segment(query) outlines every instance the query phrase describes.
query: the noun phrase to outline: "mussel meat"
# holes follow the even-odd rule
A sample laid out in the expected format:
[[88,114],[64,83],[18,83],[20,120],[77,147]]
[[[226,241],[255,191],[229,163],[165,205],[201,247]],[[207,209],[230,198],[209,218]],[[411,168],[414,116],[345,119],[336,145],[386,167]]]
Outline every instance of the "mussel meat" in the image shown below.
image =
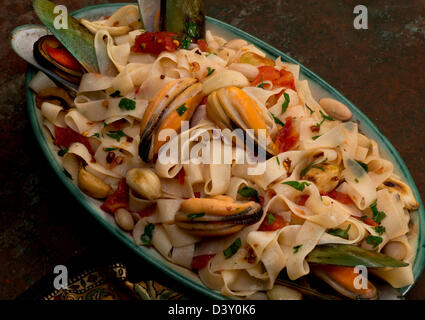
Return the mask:
[[220,198],[191,198],[184,201],[181,205],[179,212],[176,214],[175,219],[177,226],[189,233],[194,235],[203,237],[224,236],[230,235],[239,231],[245,226],[253,224],[261,219],[263,213],[261,205],[253,201],[246,202],[242,203]]
[[[206,110],[208,117],[212,120],[222,129],[231,129],[242,128],[246,133],[246,139],[253,139],[256,144],[270,155],[275,155],[278,153],[276,145],[272,140],[266,126],[265,118],[263,113],[257,104],[249,95],[239,88],[230,86],[212,92],[208,97]],[[265,136],[262,140],[259,135],[260,130],[264,130]],[[252,134],[248,133],[247,129],[252,129]]]
[[196,108],[200,103],[204,96],[202,89],[202,84],[193,78],[184,78],[171,81],[157,93],[149,104],[144,114],[141,124],[141,141],[139,147],[139,156],[146,162],[152,161],[157,155],[160,148],[167,141],[159,141],[158,137],[158,133],[165,129],[172,129],[179,133],[183,121],[189,121]]

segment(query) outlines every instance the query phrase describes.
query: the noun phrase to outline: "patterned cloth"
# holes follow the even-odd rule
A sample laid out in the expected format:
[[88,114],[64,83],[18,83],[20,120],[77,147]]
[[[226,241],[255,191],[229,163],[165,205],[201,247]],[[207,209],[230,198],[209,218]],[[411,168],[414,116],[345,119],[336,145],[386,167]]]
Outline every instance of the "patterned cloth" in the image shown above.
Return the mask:
[[183,298],[183,294],[177,292],[162,285],[155,281],[150,280],[133,283],[127,279],[127,269],[122,263],[115,263],[109,266],[92,269],[83,272],[68,280],[68,288],[56,290],[44,297],[43,300],[132,300],[136,299],[141,300],[178,300]]

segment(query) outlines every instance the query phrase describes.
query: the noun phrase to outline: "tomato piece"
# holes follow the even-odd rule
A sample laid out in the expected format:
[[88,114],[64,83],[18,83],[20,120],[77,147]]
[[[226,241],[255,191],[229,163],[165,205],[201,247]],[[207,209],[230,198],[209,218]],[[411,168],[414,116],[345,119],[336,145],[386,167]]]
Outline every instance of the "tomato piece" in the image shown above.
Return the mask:
[[259,198],[259,202],[262,207],[264,204],[264,197],[262,196],[257,197]]
[[373,227],[376,227],[380,225],[372,219],[368,217],[362,217],[352,216],[355,218],[364,222],[364,223]]
[[302,195],[297,199],[296,203],[297,205],[304,206],[306,202],[310,196],[308,195]]
[[283,68],[280,71],[280,77],[276,85],[280,87],[286,87],[296,91],[294,79],[294,77],[292,73]]
[[196,198],[200,198],[201,197],[201,193],[199,192],[194,192],[195,199]]
[[185,171],[183,167],[182,167],[178,174],[177,175],[178,180],[179,184],[184,185],[185,181]]
[[208,52],[208,46],[207,42],[203,39],[198,39],[197,42],[197,44],[199,48],[202,52]]
[[179,42],[175,38],[177,37],[177,33],[169,32],[146,32],[139,35],[135,38],[135,43],[132,48],[132,52],[137,52],[148,53],[157,55],[164,51],[173,52],[178,48]]
[[285,126],[279,130],[276,136],[276,144],[280,152],[284,152],[289,150],[295,147],[298,142],[299,138],[299,134],[297,133],[293,127],[292,122],[292,117],[287,117],[285,120]]
[[333,199],[343,204],[352,204],[353,202],[351,198],[347,195],[343,193],[334,190],[330,192],[325,194],[324,195],[328,196]]
[[195,270],[199,270],[205,268],[208,264],[208,262],[216,255],[214,254],[206,254],[204,255],[194,256],[191,264],[191,268]]
[[269,190],[267,193],[267,194],[269,198],[273,198],[276,194],[277,193],[273,190]]
[[153,215],[156,211],[156,207],[157,207],[156,203],[153,203],[138,211],[137,214],[142,218]]
[[274,231],[282,228],[288,224],[280,215],[271,213],[266,214],[269,215],[273,215],[274,219],[274,221],[273,222],[269,224],[268,222],[269,222],[268,216],[265,217],[263,221],[258,230],[261,231]]
[[89,141],[88,138],[82,135],[68,127],[61,127],[55,126],[55,141],[54,143],[59,146],[62,146],[66,148],[69,148],[72,143],[78,142],[83,144],[88,150],[91,155],[94,156],[94,153],[91,146]]
[[277,70],[272,66],[262,66],[258,67],[259,72],[256,78],[250,83],[254,86],[256,86],[259,84],[263,81],[271,81],[273,84],[277,84],[280,77],[280,72]]
[[113,214],[117,210],[120,208],[126,208],[128,207],[129,195],[129,190],[125,178],[122,178],[120,181],[116,190],[106,198],[106,200],[100,207],[102,210],[108,213]]

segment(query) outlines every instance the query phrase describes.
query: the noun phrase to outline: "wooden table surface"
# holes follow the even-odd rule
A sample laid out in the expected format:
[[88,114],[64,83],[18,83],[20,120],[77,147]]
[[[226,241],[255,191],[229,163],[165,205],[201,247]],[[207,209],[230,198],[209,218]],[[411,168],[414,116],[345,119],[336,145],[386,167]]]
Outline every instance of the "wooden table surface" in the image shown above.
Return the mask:
[[[422,0],[389,0],[361,1],[369,10],[368,30],[356,30],[353,26],[353,9],[359,2],[350,0],[320,1],[205,0],[208,15],[238,27],[276,47],[300,62],[327,81],[348,98],[368,116],[391,142],[402,156],[414,178],[422,197],[425,193],[425,131],[424,127],[425,113],[425,6]],[[14,54],[6,40],[15,26],[30,23],[39,23],[32,10],[32,1],[26,0],[4,1],[0,15],[0,33],[3,41],[0,47],[0,133],[2,144],[0,151],[0,299],[13,299],[30,287],[42,277],[53,273],[54,265],[65,264],[71,258],[85,254],[95,254],[107,257],[116,254],[134,256],[97,224],[68,193],[52,172],[40,151],[29,123],[25,104],[24,79],[26,64]],[[66,5],[71,11],[84,6],[108,2],[100,0],[64,0],[60,3]],[[408,298],[425,299],[425,277],[423,276],[409,294]],[[157,273],[143,261],[139,261],[141,272],[153,277]]]

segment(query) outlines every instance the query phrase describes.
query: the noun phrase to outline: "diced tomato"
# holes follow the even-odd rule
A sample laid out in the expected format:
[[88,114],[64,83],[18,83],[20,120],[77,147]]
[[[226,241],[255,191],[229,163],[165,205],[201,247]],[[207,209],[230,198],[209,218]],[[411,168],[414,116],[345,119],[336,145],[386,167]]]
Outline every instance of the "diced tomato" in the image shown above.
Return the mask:
[[137,212],[140,217],[141,218],[142,218],[153,215],[156,211],[156,207],[157,207],[156,203],[153,203],[149,205],[142,209]]
[[352,204],[353,202],[351,198],[347,195],[343,193],[334,190],[330,192],[325,194],[324,195],[328,196],[333,199],[343,204]]
[[135,38],[135,43],[132,48],[132,52],[137,52],[148,53],[157,55],[164,51],[173,52],[178,48],[179,42],[175,38],[177,37],[177,33],[169,32],[146,32],[139,35]]
[[297,202],[296,200],[297,205],[304,206],[309,197],[309,195],[301,195],[297,200]]
[[207,42],[203,39],[198,39],[197,42],[197,44],[199,48],[202,52],[208,52],[208,46]]
[[191,268],[195,270],[199,270],[205,268],[208,264],[208,262],[216,255],[214,254],[206,254],[204,255],[194,256],[191,264]]
[[276,194],[277,193],[273,190],[269,190],[267,193],[267,194],[269,198],[273,198]]
[[264,203],[264,197],[262,196],[257,197],[259,198],[259,202],[261,206],[262,205],[263,207]]
[[280,152],[285,152],[295,147],[299,139],[299,135],[295,130],[293,127],[292,122],[292,117],[287,117],[285,120],[285,126],[279,130],[276,136],[276,144]]
[[360,217],[354,216],[354,218],[355,218],[364,222],[364,223],[373,227],[379,226],[379,224],[372,219],[368,217]]
[[283,68],[279,71],[272,66],[260,66],[258,68],[259,72],[256,78],[252,81],[251,85],[256,86],[263,81],[271,81],[274,87],[284,87],[289,88],[295,90],[294,77],[292,73]]
[[177,173],[178,182],[182,185],[184,185],[185,181],[185,171],[183,167],[182,167],[178,174]]
[[199,192],[194,192],[195,199],[196,198],[200,198],[201,197],[201,193]]
[[68,127],[61,127],[55,126],[55,144],[61,146],[68,148],[69,148],[72,143],[78,142],[83,144],[88,150],[91,155],[94,156],[94,153],[92,149],[89,141],[88,138],[82,135]]
[[113,214],[117,210],[120,208],[126,208],[128,207],[129,195],[129,190],[125,178],[122,178],[119,183],[117,189],[112,194],[107,197],[105,202],[100,206],[101,209],[108,213]]
[[[271,213],[268,213],[264,219],[258,230],[261,231],[274,231],[282,228],[288,224],[280,215]],[[273,215],[274,219],[274,220],[272,223],[268,224],[269,220],[267,215],[269,214]]]

